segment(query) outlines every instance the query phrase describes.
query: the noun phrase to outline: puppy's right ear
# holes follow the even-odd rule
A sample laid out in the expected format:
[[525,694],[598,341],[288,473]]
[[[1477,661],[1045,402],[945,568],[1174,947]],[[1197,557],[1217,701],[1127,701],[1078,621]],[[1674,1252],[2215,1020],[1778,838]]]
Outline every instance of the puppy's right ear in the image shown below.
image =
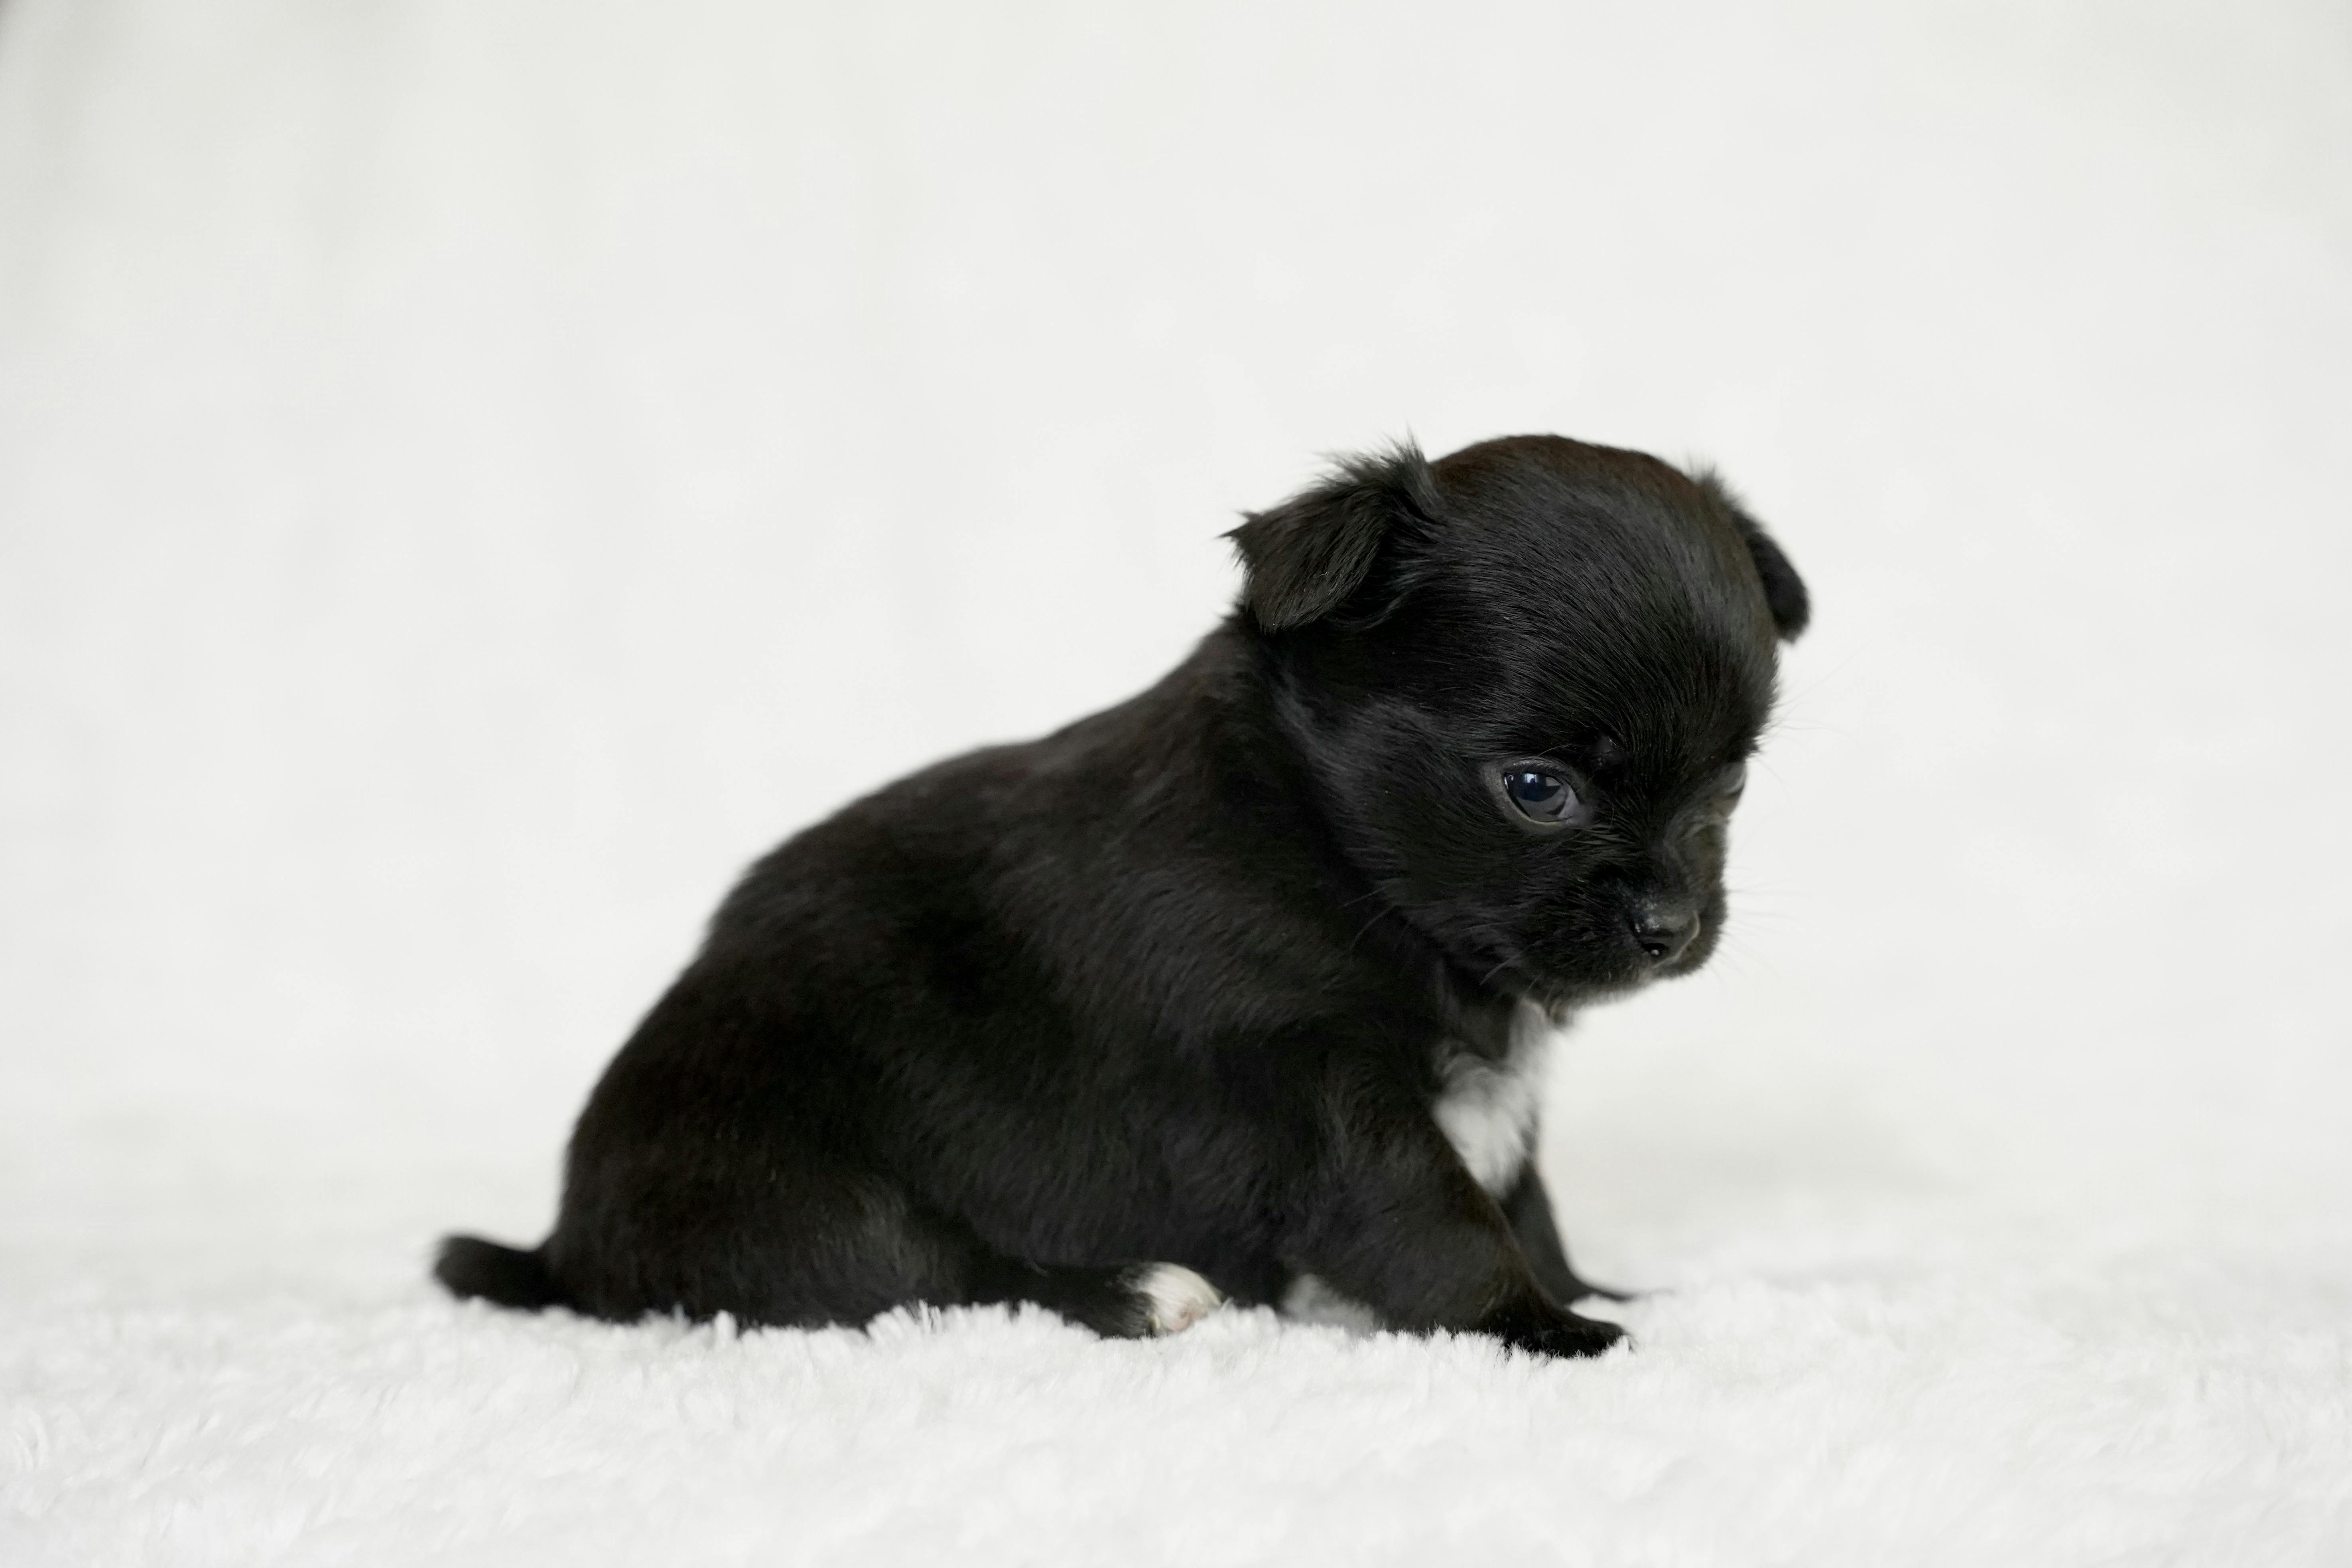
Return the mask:
[[1784,641],[1793,641],[1807,626],[1811,614],[1810,593],[1784,552],[1763,528],[1743,511],[1736,517],[1759,574],[1779,636]]
[[1384,549],[1401,534],[1418,537],[1437,524],[1443,506],[1428,464],[1417,447],[1408,440],[1381,452],[1341,458],[1328,477],[1270,510],[1252,514],[1230,533],[1246,569],[1241,604],[1263,630],[1281,632],[1332,616],[1370,580]]
[[1724,509],[1739,533],[1755,565],[1778,636],[1782,641],[1793,641],[1808,626],[1811,615],[1810,593],[1787,555],[1719,476],[1704,467],[1692,475],[1699,486]]

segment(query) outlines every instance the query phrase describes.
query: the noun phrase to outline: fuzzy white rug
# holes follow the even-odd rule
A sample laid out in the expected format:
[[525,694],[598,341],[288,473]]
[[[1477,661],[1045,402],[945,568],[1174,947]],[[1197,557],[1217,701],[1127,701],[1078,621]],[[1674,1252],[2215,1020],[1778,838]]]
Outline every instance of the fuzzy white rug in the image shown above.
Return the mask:
[[[574,0],[0,0],[0,1568],[898,1563],[2310,1565],[2352,1564],[2352,900],[2346,470],[2352,466],[2352,61],[2340,0],[2123,6],[2053,0],[1433,5]],[[1432,450],[1531,428],[1717,460],[1790,549],[1818,603],[1738,829],[1730,939],[1705,974],[1588,1022],[1557,1066],[1543,1147],[1569,1241],[1590,1277],[1654,1292],[1625,1310],[1638,1348],[1582,1365],[1225,1312],[1170,1342],[1105,1344],[1047,1319],[982,1312],[822,1334],[606,1326],[454,1306],[424,1282],[436,1234],[541,1235],[568,1119],[735,869],[788,829],[923,761],[1099,709],[1164,670],[1230,599],[1223,526],[1298,484],[1317,453],[1414,431]]]
[[0,1307],[0,1563],[86,1564],[1441,1563],[1922,1564],[2332,1563],[2352,1556],[2352,1247],[2312,1228],[2191,1251],[2195,1220],[2053,1230],[1980,1198],[1876,1201],[1785,1191],[1709,1243],[1685,1234],[1672,1285],[1622,1310],[1639,1347],[1591,1363],[1541,1363],[1472,1338],[1408,1339],[1230,1310],[1167,1342],[1107,1343],[1042,1314],[982,1310],[885,1319],[867,1331],[755,1331],[520,1316],[436,1300],[389,1244],[299,1257],[305,1232],[335,1199],[287,1197],[277,1243],[180,1215],[158,1230],[146,1260],[19,1236]]

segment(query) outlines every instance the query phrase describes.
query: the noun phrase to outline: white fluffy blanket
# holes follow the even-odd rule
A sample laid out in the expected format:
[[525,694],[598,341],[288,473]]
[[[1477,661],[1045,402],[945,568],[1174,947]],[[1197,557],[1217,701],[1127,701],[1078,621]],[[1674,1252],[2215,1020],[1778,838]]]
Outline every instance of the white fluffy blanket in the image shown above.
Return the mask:
[[[2341,3],[1339,5],[564,0],[0,0],[0,1568],[757,1564],[2342,1565],[2352,1563],[2352,1063],[2346,432],[2352,431],[2352,72]],[[1580,1267],[1632,1288],[1634,1350],[1579,1365],[1228,1311],[1165,1343],[1102,1343],[1050,1320],[984,1311],[823,1334],[604,1325],[454,1306],[424,1283],[437,1232],[541,1235],[567,1119],[737,866],[852,793],[961,745],[1036,732],[1129,693],[1175,660],[1232,592],[1221,527],[1300,481],[1312,453],[1415,430],[1433,450],[1528,427],[1717,459],[1790,547],[1819,602],[1738,828],[1731,941],[1704,975],[1591,1021],[1557,1066],[1543,1152]]]
[[[2352,1554],[2352,1248],[2284,1235],[2202,1255],[2121,1224],[2064,1235],[1976,1202],[1815,1200],[1783,1185],[1777,1215],[1717,1193],[1750,1233],[1683,1239],[1661,1289],[1624,1311],[1639,1347],[1591,1363],[1542,1363],[1471,1338],[1417,1340],[1227,1310],[1171,1341],[1107,1343],[1041,1314],[981,1310],[885,1319],[867,1331],[752,1331],[519,1316],[436,1299],[386,1234],[317,1261],[273,1258],[267,1207],[243,1214],[247,1240],[183,1217],[161,1262],[68,1247],[23,1248],[0,1309],[0,1563],[31,1564],[375,1564],[1449,1563],[1911,1564],[2334,1563]],[[277,1212],[298,1236],[319,1209],[290,1197]]]

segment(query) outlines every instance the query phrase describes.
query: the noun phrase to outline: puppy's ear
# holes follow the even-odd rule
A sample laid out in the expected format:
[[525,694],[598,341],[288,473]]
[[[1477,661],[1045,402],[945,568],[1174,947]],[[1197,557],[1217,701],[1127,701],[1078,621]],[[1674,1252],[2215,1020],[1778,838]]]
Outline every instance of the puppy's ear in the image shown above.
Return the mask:
[[1230,533],[1246,569],[1242,605],[1264,630],[1279,632],[1329,617],[1370,580],[1384,549],[1402,537],[1418,538],[1438,524],[1443,505],[1428,464],[1417,447],[1408,440],[1381,452],[1341,458],[1328,477],[1270,510],[1255,513]]
[[1807,588],[1786,554],[1722,480],[1711,471],[1701,470],[1693,477],[1724,508],[1743,539],[1755,563],[1779,637],[1791,642],[1806,628],[1810,618],[1810,597]]

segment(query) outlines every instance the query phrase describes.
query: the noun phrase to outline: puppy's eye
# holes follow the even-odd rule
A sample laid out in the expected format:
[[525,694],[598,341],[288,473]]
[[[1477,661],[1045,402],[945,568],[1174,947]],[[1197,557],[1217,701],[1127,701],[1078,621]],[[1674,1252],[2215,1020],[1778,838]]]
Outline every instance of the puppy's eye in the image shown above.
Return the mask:
[[1555,773],[1530,767],[1516,767],[1506,772],[1503,780],[1505,793],[1514,809],[1528,821],[1543,826],[1574,825],[1587,819],[1589,809],[1568,781]]
[[1727,827],[1729,818],[1739,803],[1746,781],[1746,763],[1738,763],[1717,775],[1709,793],[1702,796],[1690,809],[1685,819],[1687,825],[1685,831],[1693,835],[1720,832]]

